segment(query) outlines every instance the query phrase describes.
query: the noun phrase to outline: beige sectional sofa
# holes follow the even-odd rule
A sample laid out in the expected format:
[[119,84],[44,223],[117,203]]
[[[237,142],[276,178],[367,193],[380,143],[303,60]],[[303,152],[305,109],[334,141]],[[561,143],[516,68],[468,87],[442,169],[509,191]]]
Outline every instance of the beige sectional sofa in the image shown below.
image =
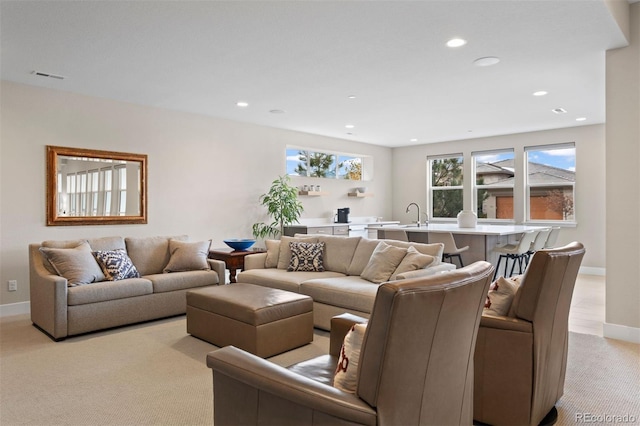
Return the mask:
[[[389,240],[374,240],[358,237],[345,237],[324,235],[316,236],[297,235],[293,237],[283,237],[279,240],[266,240],[267,252],[248,255],[244,260],[244,270],[237,276],[237,281],[301,293],[312,297],[314,301],[314,327],[329,330],[331,317],[347,312],[368,318],[371,312],[378,287],[382,282],[397,279],[413,278],[455,269],[454,264],[442,263],[443,243],[427,244]],[[288,271],[291,264],[291,243],[298,242],[324,243],[322,262],[324,271]],[[390,276],[384,272],[376,274],[376,269],[386,269]],[[416,262],[407,261],[410,257],[420,261]]]
[[108,328],[186,313],[186,293],[189,289],[218,284],[225,281],[225,262],[207,259],[210,241],[190,242],[185,235],[173,237],[156,237],[134,238],[110,237],[81,240],[59,241],[47,241],[29,246],[30,281],[30,307],[32,323],[57,341],[70,336]]

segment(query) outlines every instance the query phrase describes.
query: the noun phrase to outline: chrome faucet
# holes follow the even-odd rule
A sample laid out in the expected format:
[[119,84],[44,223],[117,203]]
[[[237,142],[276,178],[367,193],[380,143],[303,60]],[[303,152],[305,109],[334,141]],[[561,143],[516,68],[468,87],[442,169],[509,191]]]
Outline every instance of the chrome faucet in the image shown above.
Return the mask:
[[410,209],[411,205],[416,206],[417,210],[417,226],[420,226],[420,216],[421,218],[420,211],[420,207],[417,203],[413,202],[408,205],[406,209],[406,213],[408,213]]

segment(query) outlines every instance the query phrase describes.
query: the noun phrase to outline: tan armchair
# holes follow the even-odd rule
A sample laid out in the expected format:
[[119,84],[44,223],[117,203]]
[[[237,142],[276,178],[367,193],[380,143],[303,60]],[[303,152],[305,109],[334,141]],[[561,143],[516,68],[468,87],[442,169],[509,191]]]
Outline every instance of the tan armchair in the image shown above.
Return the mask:
[[568,337],[568,317],[574,285],[585,250],[582,244],[574,242],[564,247],[536,251],[526,271],[508,316],[503,317],[483,316],[480,324],[475,353],[474,421],[492,425],[539,425],[545,418],[545,423],[557,415],[555,404],[562,397],[567,359]]
[[344,336],[352,324],[360,319],[351,315],[336,317],[332,320],[330,354],[284,368],[233,347],[227,347],[207,354],[207,364],[213,371],[214,395],[214,422],[217,426],[250,424],[281,425],[357,424],[372,425],[443,425],[472,423],[473,356],[479,321],[494,268],[488,262],[477,262],[467,267],[424,278],[405,280],[382,284],[379,288],[362,346],[356,393],[348,393],[332,386],[333,375]]

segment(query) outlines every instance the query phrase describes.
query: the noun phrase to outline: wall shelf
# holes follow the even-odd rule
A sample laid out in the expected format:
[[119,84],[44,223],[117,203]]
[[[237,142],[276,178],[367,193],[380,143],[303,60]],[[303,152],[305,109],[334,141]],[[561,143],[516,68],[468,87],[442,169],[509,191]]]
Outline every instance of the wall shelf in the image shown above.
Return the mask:
[[349,192],[348,195],[350,197],[362,198],[365,197],[371,197],[375,194],[371,193],[367,193],[353,192]]
[[298,192],[298,195],[303,196],[321,196],[328,195],[328,192],[320,191],[302,191],[302,190]]

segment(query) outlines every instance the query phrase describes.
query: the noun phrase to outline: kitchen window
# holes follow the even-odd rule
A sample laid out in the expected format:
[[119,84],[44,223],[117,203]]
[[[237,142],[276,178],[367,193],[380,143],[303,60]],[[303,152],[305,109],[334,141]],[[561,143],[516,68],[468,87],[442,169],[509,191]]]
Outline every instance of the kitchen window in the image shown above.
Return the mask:
[[576,158],[575,143],[566,144],[525,147],[526,161],[526,193],[528,221],[550,221],[575,222],[574,202],[575,198],[575,176]]
[[286,150],[286,173],[291,176],[315,177],[320,178],[339,179],[360,181],[369,179],[371,175],[372,162],[371,157],[362,155],[319,151],[304,148],[288,147]]
[[443,156],[429,156],[427,162],[428,166],[430,211],[430,217],[435,218],[455,218],[459,212],[463,209],[463,154],[451,154]]
[[514,150],[482,151],[472,153],[475,177],[474,196],[474,202],[478,219],[499,219],[514,220],[514,187],[515,173]]

